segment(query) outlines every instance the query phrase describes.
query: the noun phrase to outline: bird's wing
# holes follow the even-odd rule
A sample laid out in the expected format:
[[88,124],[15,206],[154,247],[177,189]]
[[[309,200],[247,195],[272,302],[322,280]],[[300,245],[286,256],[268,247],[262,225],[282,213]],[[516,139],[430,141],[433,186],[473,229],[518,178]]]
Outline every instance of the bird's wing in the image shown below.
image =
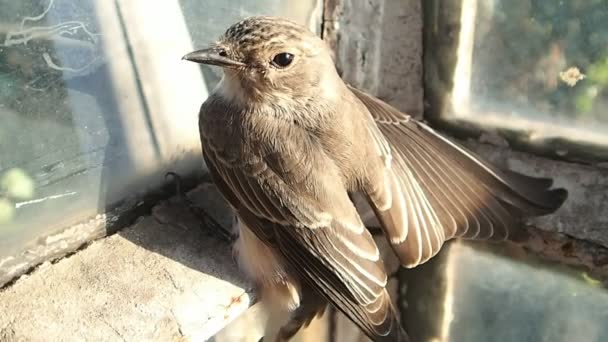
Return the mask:
[[[567,197],[566,189],[549,190],[552,184],[552,179],[530,177],[510,171],[500,170],[490,165],[468,150],[440,135],[423,123],[415,120],[380,100],[350,86],[351,90],[367,108],[376,124],[370,129],[375,141],[388,160],[385,181],[390,190],[375,196],[368,195],[368,199],[395,252],[405,267],[414,267],[426,261],[437,253],[445,241],[454,237],[501,240],[507,238],[509,229],[517,226],[519,217],[545,215],[558,209]],[[391,203],[390,208],[381,208],[380,203]]]
[[[225,197],[238,212],[240,219],[263,241],[282,255],[293,272],[345,314],[375,341],[407,341],[407,336],[400,325],[385,288],[387,276],[374,241],[360,219],[339,178],[330,171],[321,169],[321,164],[314,160],[319,154],[311,153],[305,146],[259,157],[251,156],[240,158],[238,163],[226,159],[208,142],[203,142],[204,158],[214,182]],[[305,139],[293,139],[294,145],[305,145]],[[311,187],[317,190],[315,196],[310,192]]]

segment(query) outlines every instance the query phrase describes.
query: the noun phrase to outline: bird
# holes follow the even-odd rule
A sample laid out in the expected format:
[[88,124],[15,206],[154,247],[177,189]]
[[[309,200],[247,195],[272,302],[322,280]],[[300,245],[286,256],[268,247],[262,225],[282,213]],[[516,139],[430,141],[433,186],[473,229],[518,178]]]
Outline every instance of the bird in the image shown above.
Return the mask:
[[370,94],[345,82],[338,73],[329,47],[322,39],[305,27],[286,18],[273,16],[251,16],[232,24],[218,39],[202,49],[183,55],[183,60],[221,67],[223,74],[221,80],[201,105],[198,119],[203,158],[212,180],[237,216],[235,251],[239,266],[253,283],[268,316],[262,341],[288,341],[330,305],[344,314],[373,341],[410,341],[386,289],[387,273],[377,245],[353,202],[355,197],[363,198],[372,210],[388,243],[404,268],[412,268],[424,263],[437,254],[445,242],[454,238],[494,241],[504,241],[513,229],[520,226],[525,218],[550,214],[562,206],[568,195],[567,190],[553,187],[553,179],[529,176],[494,166],[455,141]]

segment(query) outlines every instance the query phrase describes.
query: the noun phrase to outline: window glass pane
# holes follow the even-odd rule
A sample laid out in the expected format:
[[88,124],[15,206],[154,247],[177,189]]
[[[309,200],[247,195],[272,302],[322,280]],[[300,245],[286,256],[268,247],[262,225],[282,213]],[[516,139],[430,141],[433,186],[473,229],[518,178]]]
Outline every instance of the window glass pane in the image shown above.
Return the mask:
[[555,263],[541,262],[526,255],[519,250],[497,245],[480,248],[479,244],[470,244],[454,243],[449,249],[449,253],[446,259],[447,285],[445,299],[444,322],[437,322],[444,327],[443,334],[451,341],[467,341],[471,342],[484,341],[608,341],[608,336],[608,294],[599,281],[593,279],[584,272],[573,270]]
[[[444,119],[465,121],[474,125],[516,131],[528,142],[537,143],[553,139],[561,139],[597,147],[601,156],[608,157],[605,148],[608,144],[608,73],[608,2],[601,0],[545,1],[541,0],[517,1],[495,0],[491,1],[457,0],[444,4],[440,1],[431,1],[426,4],[427,25],[425,34],[427,41],[426,81],[433,111]],[[567,149],[558,153],[568,154]]]
[[100,30],[95,18],[93,2],[81,2],[77,7],[71,1],[19,1],[1,0],[0,23],[2,29],[0,40],[0,179],[2,187],[0,201],[0,257],[14,254],[37,236],[66,224],[76,215],[96,212],[103,196],[101,182],[104,175],[103,165],[109,165],[108,156],[115,155],[115,166],[122,166],[116,171],[123,174],[129,167],[129,159],[125,152],[120,136],[111,134],[113,127],[119,127],[111,87],[111,80],[104,65]]
[[[279,0],[240,1],[158,1],[152,6],[148,0],[19,0],[0,0],[0,271],[21,261],[7,257],[47,241],[41,238],[77,222],[104,212],[125,198],[137,196],[163,182],[165,171],[173,170],[183,174],[202,169],[197,124],[198,110],[218,76],[217,70],[203,74],[199,66],[181,60],[181,56],[214,40],[227,26],[243,16],[260,13],[288,16],[302,23],[318,25],[320,17],[318,1],[310,0],[287,4]],[[98,223],[104,223],[104,216],[97,216]]]

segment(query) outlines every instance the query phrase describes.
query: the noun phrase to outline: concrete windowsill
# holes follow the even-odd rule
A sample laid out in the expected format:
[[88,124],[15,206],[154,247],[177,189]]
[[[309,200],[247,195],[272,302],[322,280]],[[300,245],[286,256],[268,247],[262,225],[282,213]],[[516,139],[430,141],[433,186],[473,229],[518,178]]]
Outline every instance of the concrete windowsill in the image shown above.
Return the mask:
[[[62,341],[84,340],[111,341],[119,340],[144,341],[202,341],[207,340],[250,306],[252,299],[246,283],[240,276],[231,254],[231,247],[205,230],[183,204],[173,198],[154,207],[151,215],[140,218],[135,224],[111,236],[94,242],[87,247],[53,264],[45,263],[29,274],[23,276],[10,286],[0,291],[0,341],[39,341],[43,340]],[[189,193],[190,198],[216,215],[221,224],[228,225],[229,213],[212,185],[204,184]]]

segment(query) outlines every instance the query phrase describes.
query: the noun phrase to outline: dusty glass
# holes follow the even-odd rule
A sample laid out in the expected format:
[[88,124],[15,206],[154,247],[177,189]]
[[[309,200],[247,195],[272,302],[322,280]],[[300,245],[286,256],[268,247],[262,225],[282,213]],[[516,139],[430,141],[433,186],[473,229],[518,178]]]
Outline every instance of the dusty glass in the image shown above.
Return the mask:
[[608,341],[608,327],[605,323],[608,319],[608,291],[596,280],[583,271],[578,271],[551,263],[527,259],[520,254],[507,252],[504,248],[501,252],[483,251],[461,245],[452,250],[448,262],[454,265],[454,272],[451,291],[448,295],[448,304],[452,309],[448,332],[451,340],[458,341],[564,341]]
[[515,141],[552,150],[552,154],[571,158],[588,157],[608,160],[608,43],[608,2],[600,0],[545,1],[541,0],[510,1],[502,0],[487,1],[469,0],[431,1],[425,1],[425,83],[430,115],[460,127],[473,127],[485,129],[497,129]]

